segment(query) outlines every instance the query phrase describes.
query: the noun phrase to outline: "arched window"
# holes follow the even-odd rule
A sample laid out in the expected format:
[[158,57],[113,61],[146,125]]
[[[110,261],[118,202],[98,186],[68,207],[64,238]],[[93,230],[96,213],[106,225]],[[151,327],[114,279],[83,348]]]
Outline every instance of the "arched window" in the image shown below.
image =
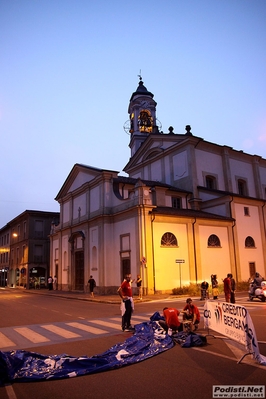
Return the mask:
[[209,236],[208,241],[208,247],[221,247],[220,240],[218,236],[214,234],[213,234]]
[[168,247],[178,247],[177,240],[174,234],[170,232],[165,232],[161,239],[161,246]]
[[145,109],[146,110],[141,110],[139,115],[138,118],[139,131],[142,132],[147,132],[151,133],[153,128],[153,119],[150,111]]
[[245,240],[245,247],[248,248],[255,248],[255,242],[253,238],[251,236],[247,236]]

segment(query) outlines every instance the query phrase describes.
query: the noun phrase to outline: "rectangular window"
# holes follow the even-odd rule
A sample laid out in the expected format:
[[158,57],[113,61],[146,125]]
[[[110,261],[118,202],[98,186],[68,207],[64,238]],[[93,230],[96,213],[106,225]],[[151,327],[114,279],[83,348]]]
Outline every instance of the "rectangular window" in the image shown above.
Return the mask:
[[206,187],[209,189],[214,189],[214,182],[212,178],[208,177],[206,177]]
[[250,216],[249,211],[249,207],[244,207],[244,215],[246,216]]
[[44,229],[44,225],[43,227],[44,223],[43,220],[35,220],[35,237],[41,238],[43,237]]
[[248,195],[247,183],[246,181],[242,179],[238,179],[237,182],[238,191],[239,195],[246,196]]
[[27,222],[24,222],[23,225],[23,237],[26,238],[27,224]]
[[26,252],[26,247],[27,246],[23,245],[22,250],[22,257],[23,259],[22,260],[24,264],[26,260],[25,258]]
[[130,249],[130,236],[128,235],[121,235],[120,238],[120,245],[122,253],[124,251],[129,251]]
[[179,209],[183,208],[182,207],[182,201],[180,197],[172,197],[172,208]]
[[37,262],[42,262],[43,260],[43,246],[41,245],[35,245],[34,248],[34,261]]
[[17,248],[16,251],[16,263],[19,264],[19,248]]
[[255,269],[256,271],[255,266],[255,262],[251,262],[249,263],[249,267],[250,277],[251,277],[255,275]]

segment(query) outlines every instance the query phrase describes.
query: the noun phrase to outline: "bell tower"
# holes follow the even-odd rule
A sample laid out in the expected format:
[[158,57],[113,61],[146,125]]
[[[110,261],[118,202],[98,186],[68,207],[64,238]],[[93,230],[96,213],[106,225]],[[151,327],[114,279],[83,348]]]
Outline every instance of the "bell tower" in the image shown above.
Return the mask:
[[153,100],[154,95],[148,91],[144,84],[140,75],[139,76],[139,84],[137,89],[132,95],[129,102],[128,112],[129,114],[129,119],[126,128],[124,124],[124,128],[131,136],[129,147],[131,148],[131,158],[146,139],[150,134],[159,134],[158,128],[156,124],[156,107],[157,103]]

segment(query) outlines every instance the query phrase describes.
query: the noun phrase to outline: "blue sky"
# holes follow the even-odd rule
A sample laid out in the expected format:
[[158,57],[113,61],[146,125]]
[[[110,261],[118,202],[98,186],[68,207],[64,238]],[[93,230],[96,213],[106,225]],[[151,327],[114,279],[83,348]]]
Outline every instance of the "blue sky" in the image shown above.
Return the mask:
[[100,0],[0,0],[0,120],[1,142],[0,228],[27,209],[59,211],[59,205],[54,199],[75,163],[82,163],[100,168],[121,171],[130,158],[129,137],[122,128],[128,117],[127,111],[130,97],[137,87],[140,69],[146,88],[152,92],[157,103],[157,116],[165,133],[172,124],[176,133],[183,133],[187,124],[191,125],[193,134],[207,140],[266,158],[266,0],[156,0],[114,1]]

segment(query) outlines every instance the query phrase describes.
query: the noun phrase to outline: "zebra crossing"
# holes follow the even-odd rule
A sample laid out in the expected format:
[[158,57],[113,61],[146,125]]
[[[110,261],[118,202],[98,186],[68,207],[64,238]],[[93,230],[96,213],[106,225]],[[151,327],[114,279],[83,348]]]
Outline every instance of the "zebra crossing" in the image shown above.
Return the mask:
[[[43,324],[13,327],[0,328],[0,350],[4,351],[15,350],[50,344],[55,344],[67,341],[89,339],[111,334],[116,334],[119,330],[122,334],[121,325],[121,317],[108,317],[110,318],[84,320],[80,321],[66,322],[58,322],[50,324]],[[152,313],[144,313],[144,314],[132,316],[132,324],[135,325],[149,320]]]
[[[85,320],[81,320],[69,322],[57,322],[50,324],[41,324],[0,328],[0,350],[4,351],[15,350],[37,346],[62,343],[62,342],[89,339],[111,334],[115,334],[120,331],[122,334],[121,327],[121,317],[108,317],[110,318],[105,318]],[[132,315],[132,324],[135,325],[149,320],[152,313],[142,313]],[[244,298],[237,302],[239,305],[244,306],[249,310],[258,307],[258,303],[250,302]],[[204,302],[198,304],[201,316],[201,320],[203,320],[203,312]],[[183,298],[181,302],[185,302]]]

